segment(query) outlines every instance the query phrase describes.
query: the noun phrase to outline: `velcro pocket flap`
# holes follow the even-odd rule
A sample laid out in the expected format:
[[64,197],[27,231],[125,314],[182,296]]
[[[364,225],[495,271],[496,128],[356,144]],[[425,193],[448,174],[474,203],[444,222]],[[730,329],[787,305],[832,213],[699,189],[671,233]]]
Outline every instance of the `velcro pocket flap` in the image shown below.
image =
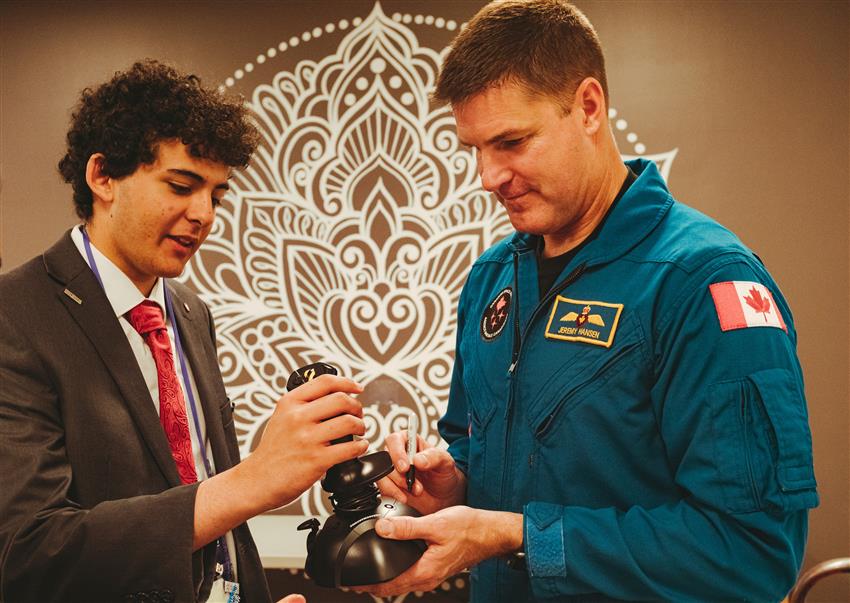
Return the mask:
[[816,484],[813,466],[811,433],[809,428],[804,397],[797,382],[788,369],[768,369],[751,374],[748,378],[758,390],[761,400],[775,436],[776,450],[775,468],[777,481],[781,491],[786,492],[815,488]]

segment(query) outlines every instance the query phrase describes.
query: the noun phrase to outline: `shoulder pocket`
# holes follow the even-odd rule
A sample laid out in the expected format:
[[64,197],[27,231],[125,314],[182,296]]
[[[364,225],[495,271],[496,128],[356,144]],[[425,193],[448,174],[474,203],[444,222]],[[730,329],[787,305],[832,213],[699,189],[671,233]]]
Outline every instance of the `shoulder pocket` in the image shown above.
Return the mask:
[[789,511],[816,507],[818,503],[812,457],[811,437],[803,394],[797,381],[788,369],[769,369],[754,373],[743,379],[715,384],[712,388],[714,444],[716,467],[726,507],[730,512],[771,511]]

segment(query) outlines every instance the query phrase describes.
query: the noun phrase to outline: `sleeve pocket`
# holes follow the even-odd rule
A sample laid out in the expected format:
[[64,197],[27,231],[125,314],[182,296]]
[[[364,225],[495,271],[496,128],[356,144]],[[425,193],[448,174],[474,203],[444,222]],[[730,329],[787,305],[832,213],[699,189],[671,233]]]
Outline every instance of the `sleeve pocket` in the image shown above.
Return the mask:
[[743,379],[715,384],[712,389],[714,408],[713,418],[714,452],[718,477],[727,511],[741,513],[759,510],[780,512],[812,508],[818,504],[812,457],[811,437],[803,394],[794,376],[787,369],[769,369],[754,373]]
[[818,503],[812,453],[812,442],[805,402],[801,387],[787,369],[770,369],[753,373],[748,379],[756,393],[752,410],[753,422],[756,429],[754,437],[761,445],[754,447],[756,453],[762,452],[761,457],[754,460],[761,463],[762,497],[766,507],[783,510],[795,510],[815,507]]

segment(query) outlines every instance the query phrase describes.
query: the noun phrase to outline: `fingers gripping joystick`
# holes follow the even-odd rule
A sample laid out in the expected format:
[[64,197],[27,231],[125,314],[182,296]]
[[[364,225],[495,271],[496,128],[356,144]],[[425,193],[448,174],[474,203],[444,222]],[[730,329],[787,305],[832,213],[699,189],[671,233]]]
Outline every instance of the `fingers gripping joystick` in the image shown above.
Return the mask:
[[[390,453],[379,451],[332,466],[321,481],[322,488],[329,493],[334,512],[320,531],[318,519],[313,518],[301,524],[299,530],[310,530],[307,540],[308,555],[304,569],[317,585],[327,587],[354,586],[373,584],[388,581],[400,574],[416,562],[427,547],[422,540],[390,540],[379,537],[374,529],[377,519],[384,517],[407,516],[420,516],[416,510],[392,499],[382,500],[375,482],[393,471]],[[292,373],[287,383],[287,389],[291,390],[324,374],[337,375],[336,369],[328,364],[320,362],[303,367]],[[353,440],[353,435],[333,440],[331,444]]]
[[322,362],[318,362],[303,367],[293,372],[288,379],[286,387],[289,392],[297,387],[314,379],[324,374],[337,375],[338,371],[331,365]]

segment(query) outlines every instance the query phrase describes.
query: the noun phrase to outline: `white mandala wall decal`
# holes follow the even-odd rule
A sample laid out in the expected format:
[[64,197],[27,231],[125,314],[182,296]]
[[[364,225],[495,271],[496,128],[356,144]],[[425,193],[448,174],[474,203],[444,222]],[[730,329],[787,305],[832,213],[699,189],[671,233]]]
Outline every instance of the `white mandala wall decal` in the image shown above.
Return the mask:
[[[362,396],[369,444],[376,449],[391,432],[405,427],[409,412],[417,413],[425,440],[439,445],[436,424],[446,407],[454,353],[457,302],[469,267],[485,249],[513,231],[498,203],[480,187],[473,154],[459,144],[449,108],[432,108],[428,100],[445,50],[422,46],[409,24],[433,26],[451,32],[463,26],[438,16],[395,14],[388,18],[377,1],[369,16],[324,25],[285,40],[234,72],[222,87],[233,87],[257,66],[280,58],[288,49],[326,35],[344,33],[335,51],[316,60],[300,60],[292,70],[282,70],[253,90],[249,103],[263,139],[250,168],[234,176],[227,201],[219,208],[213,231],[182,277],[211,308],[216,324],[220,364],[229,396],[237,403],[236,424],[242,455],[251,454],[292,370],[321,359],[366,386]],[[284,512],[311,515],[328,513],[327,501],[317,484]],[[676,152],[646,156],[658,162],[666,179]],[[626,137],[638,156],[645,150],[632,131]],[[624,119],[614,125],[624,132]]]

